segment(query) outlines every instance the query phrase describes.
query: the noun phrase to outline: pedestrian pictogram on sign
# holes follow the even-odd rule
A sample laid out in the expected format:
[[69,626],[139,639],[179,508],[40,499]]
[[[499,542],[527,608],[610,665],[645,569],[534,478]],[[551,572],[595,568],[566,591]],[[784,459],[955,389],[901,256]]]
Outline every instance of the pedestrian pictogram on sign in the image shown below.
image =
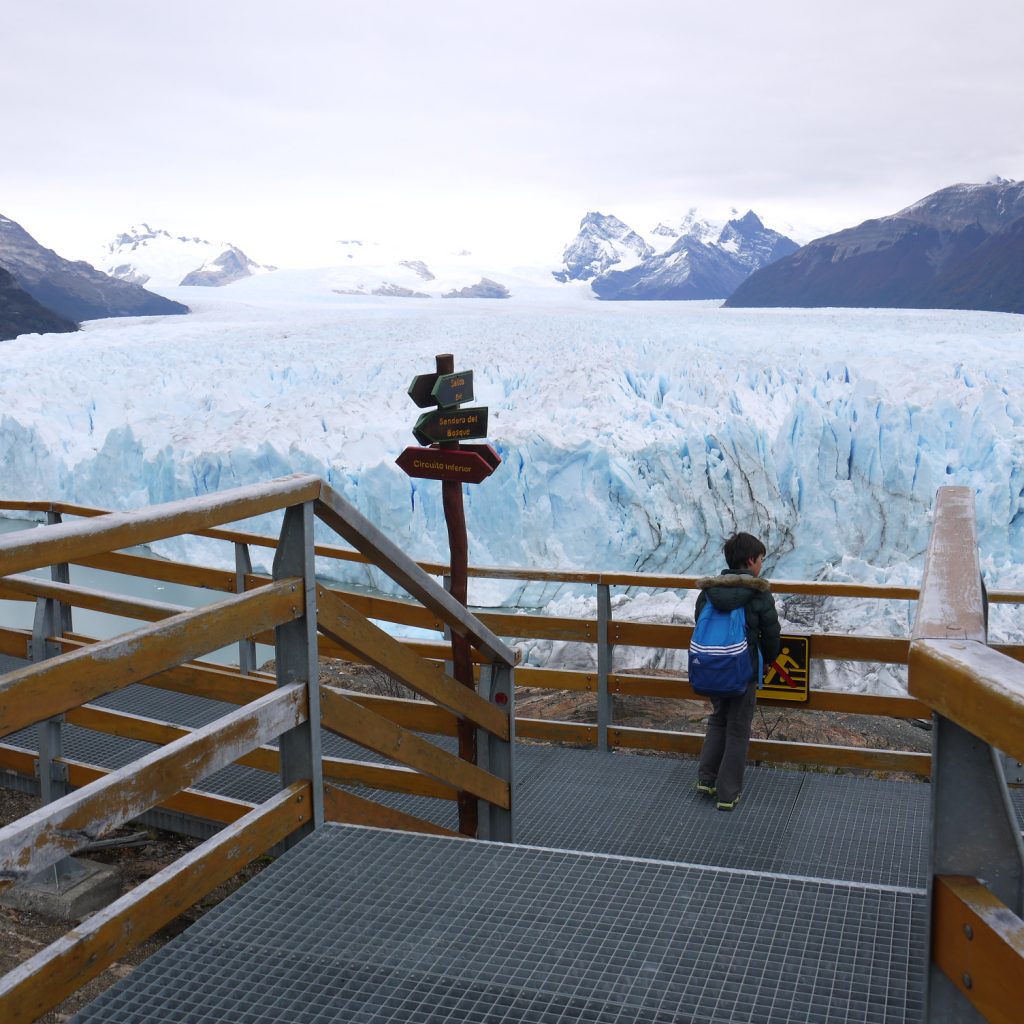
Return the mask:
[[759,697],[781,700],[805,702],[809,699],[809,637],[803,636],[784,635],[780,637],[781,643],[780,653],[773,663],[767,667],[763,685],[759,691]]

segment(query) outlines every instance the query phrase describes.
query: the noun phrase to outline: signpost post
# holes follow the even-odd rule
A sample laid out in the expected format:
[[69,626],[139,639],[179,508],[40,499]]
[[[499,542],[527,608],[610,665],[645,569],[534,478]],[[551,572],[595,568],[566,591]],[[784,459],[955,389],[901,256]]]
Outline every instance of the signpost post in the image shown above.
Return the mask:
[[[397,458],[396,463],[411,477],[441,480],[442,498],[450,549],[450,594],[465,607],[468,594],[468,543],[463,500],[462,483],[482,483],[502,461],[494,448],[487,444],[460,445],[460,440],[486,437],[488,409],[482,407],[463,409],[460,403],[474,401],[472,371],[455,372],[453,354],[440,354],[435,357],[436,373],[415,376],[408,390],[410,397],[419,408],[435,407],[420,416],[412,432],[423,447],[408,447]],[[452,632],[452,661],[454,678],[468,688],[475,689],[470,646],[466,638]],[[478,810],[476,797],[462,793],[459,798],[459,829],[464,835],[476,837],[478,830]],[[468,720],[460,719],[458,725],[459,757],[475,764],[477,760],[476,728]]]

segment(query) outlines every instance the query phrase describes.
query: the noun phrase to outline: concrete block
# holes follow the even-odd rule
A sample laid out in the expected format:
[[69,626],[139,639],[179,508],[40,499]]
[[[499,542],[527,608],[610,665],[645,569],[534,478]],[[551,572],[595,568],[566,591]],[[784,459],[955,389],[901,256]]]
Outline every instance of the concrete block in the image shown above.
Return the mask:
[[0,902],[8,906],[34,913],[52,920],[77,921],[106,906],[120,896],[122,889],[122,876],[117,868],[80,858],[66,858],[58,864],[14,885],[0,896]]

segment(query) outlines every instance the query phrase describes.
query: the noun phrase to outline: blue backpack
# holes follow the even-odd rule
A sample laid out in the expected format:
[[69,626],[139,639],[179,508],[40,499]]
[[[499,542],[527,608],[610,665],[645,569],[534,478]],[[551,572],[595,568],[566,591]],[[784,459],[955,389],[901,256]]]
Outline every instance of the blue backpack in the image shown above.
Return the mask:
[[690,685],[700,695],[725,697],[743,694],[754,676],[747,634],[745,609],[741,607],[728,612],[720,611],[708,600],[702,610],[693,632],[689,649],[688,670]]

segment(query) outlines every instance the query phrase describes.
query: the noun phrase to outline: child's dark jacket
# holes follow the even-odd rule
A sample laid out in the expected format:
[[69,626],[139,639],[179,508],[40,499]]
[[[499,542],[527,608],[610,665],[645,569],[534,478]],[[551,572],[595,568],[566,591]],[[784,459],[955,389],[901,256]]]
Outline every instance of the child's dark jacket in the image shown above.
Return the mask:
[[752,659],[756,665],[755,645],[760,648],[764,666],[770,665],[780,652],[780,626],[777,612],[768,581],[744,571],[733,572],[727,569],[719,576],[701,578],[697,584],[701,591],[697,599],[695,611],[695,621],[700,615],[706,601],[710,600],[715,608],[727,612],[742,607],[745,611],[748,639]]

